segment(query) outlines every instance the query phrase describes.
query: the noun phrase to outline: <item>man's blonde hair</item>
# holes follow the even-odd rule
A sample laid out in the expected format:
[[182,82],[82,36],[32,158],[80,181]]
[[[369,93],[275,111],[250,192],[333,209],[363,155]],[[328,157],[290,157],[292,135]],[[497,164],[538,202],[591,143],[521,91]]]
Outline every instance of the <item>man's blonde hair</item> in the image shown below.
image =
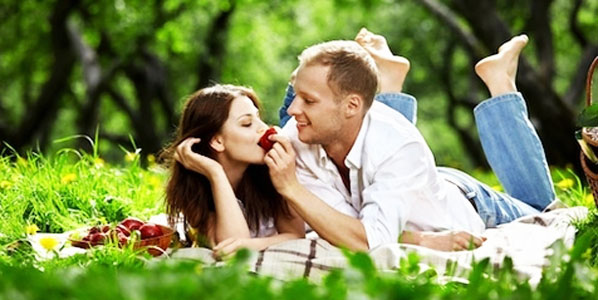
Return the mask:
[[362,97],[364,101],[364,106],[367,110],[372,103],[378,88],[378,70],[374,60],[364,48],[354,41],[336,40],[314,45],[304,50],[298,58],[300,67],[319,65],[330,66],[327,76],[327,83],[335,95],[342,97],[354,92]]

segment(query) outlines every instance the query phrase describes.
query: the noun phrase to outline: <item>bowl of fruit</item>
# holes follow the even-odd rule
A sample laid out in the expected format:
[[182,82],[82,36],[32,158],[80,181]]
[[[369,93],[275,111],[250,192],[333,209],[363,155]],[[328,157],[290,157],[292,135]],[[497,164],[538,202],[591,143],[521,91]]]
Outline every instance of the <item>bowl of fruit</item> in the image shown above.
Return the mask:
[[128,245],[133,242],[133,248],[136,249],[146,248],[149,253],[154,256],[158,256],[165,252],[171,242],[174,231],[169,227],[157,224],[146,222],[134,217],[128,217],[114,227],[108,225],[94,226],[90,228],[86,231],[86,235],[82,238],[72,237],[69,239],[73,246],[86,249],[94,246],[101,245],[111,242],[117,243],[121,247]]

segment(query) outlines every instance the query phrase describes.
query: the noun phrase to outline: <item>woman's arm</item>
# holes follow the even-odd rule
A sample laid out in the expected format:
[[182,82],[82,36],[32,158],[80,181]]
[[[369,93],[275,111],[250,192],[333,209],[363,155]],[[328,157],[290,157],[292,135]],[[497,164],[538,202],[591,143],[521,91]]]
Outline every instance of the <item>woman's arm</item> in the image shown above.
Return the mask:
[[192,151],[191,147],[201,140],[198,138],[189,138],[180,143],[177,147],[174,157],[180,163],[187,169],[204,175],[210,182],[215,208],[215,212],[208,222],[208,239],[215,244],[230,238],[250,238],[250,232],[244,215],[239,205],[231,185],[221,165],[216,161],[208,157],[199,154]]
[[275,222],[278,234],[267,237],[243,239],[231,238],[223,241],[214,247],[213,250],[216,257],[225,258],[233,254],[238,250],[242,248],[247,248],[259,251],[276,244],[289,240],[296,239],[300,239],[305,237],[305,226],[303,220],[294,211],[290,206],[289,209],[290,215],[279,214]]

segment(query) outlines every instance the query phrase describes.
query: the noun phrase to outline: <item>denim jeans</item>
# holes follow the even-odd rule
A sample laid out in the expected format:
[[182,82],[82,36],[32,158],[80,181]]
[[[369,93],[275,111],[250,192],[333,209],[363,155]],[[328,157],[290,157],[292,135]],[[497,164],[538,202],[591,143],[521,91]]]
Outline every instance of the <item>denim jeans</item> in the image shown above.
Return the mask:
[[[512,221],[522,216],[538,213],[555,199],[555,193],[542,144],[528,117],[527,107],[520,93],[508,93],[484,101],[475,107],[474,115],[481,143],[487,160],[504,188],[505,192],[499,192],[461,171],[452,168],[438,167],[438,171],[450,182],[456,185],[468,199],[474,201],[479,215],[489,228]],[[409,120],[415,124],[417,104],[415,98],[406,94],[383,93],[377,95],[375,99],[402,113]],[[284,126],[290,117],[286,112],[294,97],[293,88],[289,84],[281,109],[279,110],[280,126]]]

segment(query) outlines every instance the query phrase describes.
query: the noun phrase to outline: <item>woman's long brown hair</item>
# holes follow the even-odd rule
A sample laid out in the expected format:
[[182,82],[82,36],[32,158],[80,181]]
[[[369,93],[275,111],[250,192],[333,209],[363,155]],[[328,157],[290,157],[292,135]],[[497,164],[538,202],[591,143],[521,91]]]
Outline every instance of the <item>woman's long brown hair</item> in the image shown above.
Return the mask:
[[[174,142],[164,150],[161,156],[170,167],[171,173],[166,190],[166,204],[169,221],[172,225],[179,217],[182,212],[188,226],[195,228],[202,236],[207,236],[209,216],[215,211],[213,196],[209,180],[203,175],[186,169],[172,158],[177,146],[184,140],[190,137],[196,137],[202,140],[193,146],[191,150],[214,159],[215,155],[209,144],[214,135],[218,133],[227,119],[232,101],[239,96],[247,96],[257,108],[261,108],[258,97],[251,89],[243,87],[230,85],[216,85],[198,91],[191,95],[186,101]],[[265,221],[271,218],[275,218],[281,214],[289,215],[288,207],[274,188],[266,165],[250,165],[244,174],[235,192],[236,197],[244,203],[245,215],[249,229],[255,232],[259,230],[260,221]]]

